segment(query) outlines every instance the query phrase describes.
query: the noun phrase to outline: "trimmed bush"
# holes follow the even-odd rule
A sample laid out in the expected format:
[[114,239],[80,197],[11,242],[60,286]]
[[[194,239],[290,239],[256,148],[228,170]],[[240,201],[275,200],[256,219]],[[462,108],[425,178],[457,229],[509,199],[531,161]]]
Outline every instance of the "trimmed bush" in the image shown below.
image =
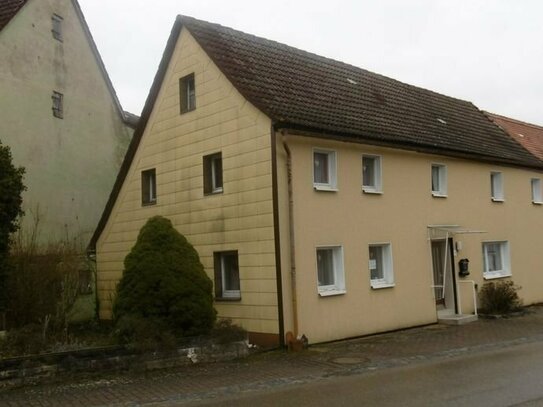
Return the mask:
[[521,288],[514,285],[513,281],[506,281],[484,283],[480,293],[481,313],[490,314],[506,314],[520,310],[522,306],[522,303],[518,295],[517,290]]
[[113,308],[114,318],[119,339],[123,342],[130,342],[136,340],[146,331],[156,331],[146,336],[145,341],[160,331],[159,337],[170,337],[170,334],[176,337],[194,336],[208,333],[213,326],[216,316],[213,306],[212,283],[205,273],[197,252],[184,236],[179,233],[168,219],[158,216],[149,219],[141,229],[135,245],[125,259],[123,276],[118,286]]

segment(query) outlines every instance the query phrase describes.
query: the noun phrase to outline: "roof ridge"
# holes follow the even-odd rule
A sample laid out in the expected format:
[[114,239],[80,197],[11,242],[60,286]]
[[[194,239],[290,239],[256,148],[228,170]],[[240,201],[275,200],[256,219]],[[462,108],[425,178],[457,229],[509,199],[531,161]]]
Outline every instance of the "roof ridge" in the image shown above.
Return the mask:
[[262,41],[277,46],[277,48],[288,48],[288,49],[304,56],[308,56],[323,61],[331,63],[339,64],[347,68],[363,72],[370,75],[381,78],[388,81],[392,81],[408,88],[424,91],[436,95],[464,103],[473,104],[473,102],[468,100],[462,99],[419,86],[413,85],[391,77],[336,59],[328,57],[271,39],[249,33],[224,25],[203,20],[190,16],[178,14],[177,19],[182,25],[185,20],[194,22],[200,24],[204,24],[225,30],[231,31],[253,39],[258,41]]

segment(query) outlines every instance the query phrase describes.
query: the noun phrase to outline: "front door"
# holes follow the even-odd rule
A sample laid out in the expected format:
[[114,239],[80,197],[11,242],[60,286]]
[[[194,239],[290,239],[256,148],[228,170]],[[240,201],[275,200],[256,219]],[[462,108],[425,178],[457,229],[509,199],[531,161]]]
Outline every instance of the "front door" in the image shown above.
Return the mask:
[[456,312],[455,299],[456,295],[454,273],[454,266],[452,262],[451,250],[447,250],[452,248],[452,239],[448,239],[448,244],[446,244],[447,240],[443,239],[439,240],[432,240],[431,245],[433,272],[434,286],[436,304],[439,309],[447,309]]

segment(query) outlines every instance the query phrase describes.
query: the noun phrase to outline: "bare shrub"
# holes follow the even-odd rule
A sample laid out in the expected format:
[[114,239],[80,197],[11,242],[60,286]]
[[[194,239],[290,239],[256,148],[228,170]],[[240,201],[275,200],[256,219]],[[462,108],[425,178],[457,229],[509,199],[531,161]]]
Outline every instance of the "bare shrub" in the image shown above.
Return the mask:
[[517,292],[521,288],[513,283],[514,282],[509,280],[507,281],[493,282],[485,283],[482,288],[480,293],[481,311],[482,313],[491,314],[506,314],[520,310],[522,306],[522,303]]

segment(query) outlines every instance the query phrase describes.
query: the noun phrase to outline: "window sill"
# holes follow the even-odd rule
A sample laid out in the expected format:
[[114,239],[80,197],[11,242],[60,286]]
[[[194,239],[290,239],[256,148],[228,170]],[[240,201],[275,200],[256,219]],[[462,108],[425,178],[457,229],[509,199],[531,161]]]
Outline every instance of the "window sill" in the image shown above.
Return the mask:
[[439,198],[446,198],[449,196],[446,194],[436,192],[432,192],[432,197]]
[[383,193],[383,191],[382,190],[367,188],[369,187],[362,187],[362,190],[364,194],[377,195],[382,195]]
[[223,189],[220,189],[220,190],[204,192],[204,196],[220,195],[223,194]]
[[537,205],[543,205],[543,202],[541,201],[532,201],[532,204]]
[[193,107],[192,108],[186,109],[184,109],[180,110],[180,114],[183,114],[191,112],[195,110],[197,108]]
[[375,290],[382,289],[391,288],[395,287],[395,283],[371,283],[371,288]]
[[512,274],[510,273],[506,273],[508,274],[483,274],[484,281],[485,280],[491,280],[495,279],[512,277]]
[[314,189],[317,191],[333,192],[337,192],[338,190],[337,188],[329,186],[321,185],[314,185]]
[[142,205],[143,207],[156,205],[157,203],[156,199],[155,201],[146,202],[142,202]]
[[320,291],[318,292],[319,296],[324,297],[333,296],[342,295],[346,294],[346,290],[341,290],[338,289],[334,290]]
[[219,302],[237,302],[241,301],[241,297],[216,297],[215,296],[214,301]]
[[501,198],[491,198],[492,202],[501,203],[505,202],[505,199]]

